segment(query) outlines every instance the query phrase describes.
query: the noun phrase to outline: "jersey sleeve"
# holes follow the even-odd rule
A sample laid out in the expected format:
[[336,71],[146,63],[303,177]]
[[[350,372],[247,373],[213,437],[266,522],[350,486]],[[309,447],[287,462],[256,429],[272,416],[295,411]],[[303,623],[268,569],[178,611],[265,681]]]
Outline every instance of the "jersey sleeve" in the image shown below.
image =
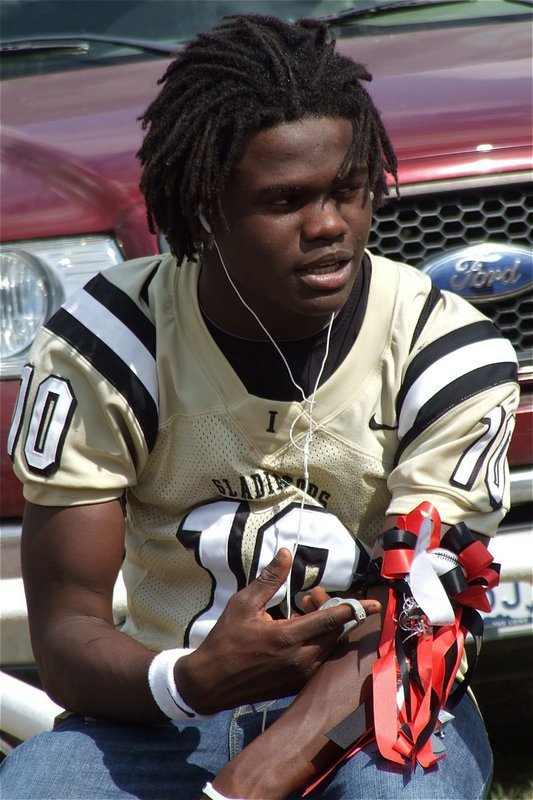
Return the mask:
[[150,320],[125,292],[101,274],[74,295],[46,325],[37,337],[23,372],[8,443],[16,474],[24,484],[24,497],[33,503],[50,506],[69,506],[103,502],[120,497],[128,486],[134,485],[145,464],[157,430],[157,380],[155,358],[155,337]]
[[427,318],[406,362],[401,387],[395,402],[399,444],[388,483],[392,498],[387,514],[406,514],[424,500],[433,503],[444,523],[451,524],[463,521],[474,531],[492,536],[509,507],[509,474],[506,456],[513,429],[518,398],[517,359],[511,344],[498,332],[491,322],[461,298],[442,291]]

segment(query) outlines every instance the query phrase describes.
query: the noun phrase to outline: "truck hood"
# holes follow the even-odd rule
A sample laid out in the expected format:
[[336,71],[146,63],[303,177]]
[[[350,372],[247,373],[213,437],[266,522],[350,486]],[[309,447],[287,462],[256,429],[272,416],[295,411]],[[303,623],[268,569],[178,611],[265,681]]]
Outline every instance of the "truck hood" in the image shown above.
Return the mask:
[[[504,25],[483,25],[371,36],[354,36],[350,26],[343,27],[337,38],[342,52],[365,64],[375,77],[369,89],[381,111],[399,159],[401,183],[459,177],[483,172],[508,171],[529,167],[531,140],[530,26],[526,23],[515,22]],[[24,236],[24,212],[40,207],[31,229],[34,237],[116,230],[133,208],[137,215],[142,202],[138,189],[139,168],[134,159],[143,135],[137,118],[157,92],[157,83],[169,60],[165,58],[113,66],[68,71],[5,81],[3,87],[3,129],[1,141],[6,186],[20,187],[15,194],[1,193],[2,231],[8,231],[11,240]],[[501,109],[499,119],[494,119],[494,107]]]
[[[515,22],[502,25],[490,24],[462,27],[444,27],[423,31],[354,39],[341,38],[338,43],[345,54],[365,64],[374,77],[369,90],[382,115],[399,160],[400,183],[435,180],[530,168],[531,160],[531,32],[529,23]],[[497,118],[493,112],[496,107],[501,112]]]
[[138,184],[140,169],[134,156],[141,142],[141,129],[137,118],[156,92],[156,82],[164,69],[166,62],[159,60],[119,66],[54,73],[42,76],[5,81],[3,88],[3,124],[0,142],[5,186],[16,187],[15,193],[1,193],[2,240],[8,230],[10,240],[25,236],[27,225],[24,220],[25,210],[32,211],[32,236],[51,236],[115,230],[120,227],[124,217],[142,205]]

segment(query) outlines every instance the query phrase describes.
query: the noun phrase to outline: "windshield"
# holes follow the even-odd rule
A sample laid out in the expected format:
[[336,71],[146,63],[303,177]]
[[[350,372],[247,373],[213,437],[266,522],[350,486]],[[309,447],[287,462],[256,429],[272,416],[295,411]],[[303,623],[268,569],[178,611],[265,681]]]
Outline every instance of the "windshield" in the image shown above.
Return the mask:
[[455,24],[459,21],[499,20],[529,13],[528,0],[354,0],[252,0],[176,0],[3,0],[0,4],[0,28],[2,44],[2,78],[105,64],[121,59],[151,58],[173,53],[183,43],[200,31],[210,28],[226,15],[248,13],[272,14],[289,20],[311,17],[328,19],[337,36],[377,32],[415,25]]

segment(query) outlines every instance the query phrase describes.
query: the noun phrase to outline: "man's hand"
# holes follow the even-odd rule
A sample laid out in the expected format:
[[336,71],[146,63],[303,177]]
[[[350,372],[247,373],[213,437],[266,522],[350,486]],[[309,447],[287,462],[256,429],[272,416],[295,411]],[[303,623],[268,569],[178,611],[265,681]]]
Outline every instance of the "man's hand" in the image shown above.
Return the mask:
[[[296,694],[316,672],[336,646],[343,631],[344,624],[354,618],[351,606],[343,605],[321,611],[317,611],[319,603],[329,597],[323,590],[313,590],[309,600],[305,600],[306,615],[282,620],[274,620],[266,609],[267,604],[287,579],[291,566],[291,553],[283,547],[271,562],[252,583],[231,598],[221,616],[202,644],[194,653],[179,660],[175,669],[176,683],[184,700],[200,714],[209,714],[241,705]],[[368,615],[378,612],[381,607],[376,600],[361,601]]]

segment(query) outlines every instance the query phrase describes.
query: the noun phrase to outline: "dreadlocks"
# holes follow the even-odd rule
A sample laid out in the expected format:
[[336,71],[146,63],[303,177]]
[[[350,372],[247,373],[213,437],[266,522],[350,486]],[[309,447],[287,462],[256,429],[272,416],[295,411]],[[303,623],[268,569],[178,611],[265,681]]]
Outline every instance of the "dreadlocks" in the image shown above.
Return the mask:
[[379,207],[388,193],[386,173],[392,174],[397,184],[395,155],[376,108],[360,81],[371,81],[371,76],[364,67],[337,53],[324,23],[308,20],[290,24],[271,17],[249,15],[228,17],[217,27],[191,41],[170,65],[160,82],[163,88],[141,118],[146,134],[138,156],[144,168],[140,186],[146,200],[150,230],[163,232],[179,262],[183,257],[194,258],[198,208],[209,216],[215,211],[224,219],[220,200],[232,166],[240,158],[247,136],[260,130],[309,117],[337,117],[349,119],[353,127],[353,143],[346,159],[368,164],[369,187],[374,193],[374,205]]

